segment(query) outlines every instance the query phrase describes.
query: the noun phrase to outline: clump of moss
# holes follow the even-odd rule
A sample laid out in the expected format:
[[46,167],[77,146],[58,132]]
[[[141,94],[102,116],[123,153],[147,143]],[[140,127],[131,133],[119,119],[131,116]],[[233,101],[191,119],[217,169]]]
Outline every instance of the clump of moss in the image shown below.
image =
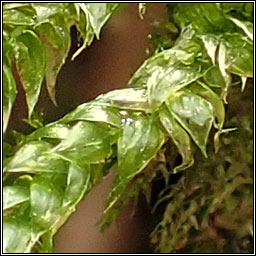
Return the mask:
[[239,88],[235,87],[231,90],[227,107],[226,127],[236,127],[237,130],[221,136],[222,145],[218,153],[214,153],[213,145],[209,145],[208,159],[206,159],[198,153],[196,157],[195,165],[185,172],[180,180],[175,184],[171,186],[171,191],[166,195],[170,200],[167,206],[162,220],[152,235],[152,241],[156,246],[158,252],[165,253],[247,253],[252,252],[253,213],[253,95],[252,83],[248,83],[246,91],[241,95]]

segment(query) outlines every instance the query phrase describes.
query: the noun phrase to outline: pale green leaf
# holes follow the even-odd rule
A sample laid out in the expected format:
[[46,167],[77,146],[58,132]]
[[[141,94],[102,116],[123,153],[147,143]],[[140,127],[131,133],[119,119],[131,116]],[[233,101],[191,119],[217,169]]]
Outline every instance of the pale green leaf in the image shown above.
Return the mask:
[[147,91],[144,89],[131,88],[127,88],[125,89],[115,90],[107,93],[103,95],[98,96],[96,99],[99,103],[108,106],[116,107],[120,109],[129,110],[137,110],[141,111],[150,112],[152,111],[151,107],[149,104],[148,100]]
[[[191,67],[192,71],[194,69],[191,66],[194,62],[200,51],[201,47],[194,39],[195,31],[189,26],[182,30],[180,37],[177,39],[173,48],[166,50],[154,55],[146,60],[143,64],[135,73],[131,79],[130,78],[129,84],[131,87],[148,88],[155,84],[156,87],[158,82],[159,83],[164,76],[169,75],[169,73],[175,70],[183,69],[187,69],[188,73]],[[183,85],[178,84],[176,88],[172,88],[173,84],[169,84],[173,91],[180,89]],[[195,71],[201,68],[202,73],[204,68],[198,66],[198,62],[195,66]]]
[[51,153],[52,146],[48,143],[43,141],[35,141],[25,145],[17,151],[15,155],[7,165],[4,169],[4,172],[19,172],[38,173],[42,172],[57,173],[67,173],[68,164],[66,161]]
[[213,117],[214,117],[212,105],[207,101],[199,96],[192,93],[186,92],[179,92],[174,95],[167,100],[166,104],[169,110],[175,118],[180,124],[191,136],[194,141],[198,146],[201,150],[205,157],[207,157],[206,149],[206,145],[208,140],[208,136],[213,122]]
[[90,14],[89,19],[90,17],[90,22],[94,30],[97,39],[99,39],[100,30],[113,13],[117,7],[118,7],[119,3],[87,3],[88,9],[88,10]]
[[29,200],[30,198],[30,196],[28,188],[20,186],[4,186],[3,189],[3,210],[13,207],[21,203]]
[[226,48],[223,43],[220,43],[218,54],[218,63],[220,71],[225,82],[225,87],[223,88],[222,97],[223,98],[225,103],[227,103],[226,97],[227,97],[229,87],[230,87],[232,79],[231,76],[228,71],[227,72],[228,66],[227,53]]
[[70,127],[68,125],[57,123],[53,123],[38,129],[34,132],[26,137],[24,140],[27,142],[35,140],[39,140],[43,138],[55,139],[59,139],[60,140],[65,139],[68,135]]
[[224,34],[223,37],[222,44],[221,42],[222,49],[219,50],[219,54],[221,54],[221,51],[226,53],[225,54],[226,62],[225,60],[226,67],[230,73],[235,74],[240,76],[253,77],[253,44],[244,37],[239,34]]
[[186,132],[178,123],[175,119],[170,112],[165,109],[164,109],[160,111],[159,116],[162,124],[177,147],[179,152],[181,155],[183,160],[181,165],[175,167],[173,171],[175,173],[186,169],[192,166],[194,162],[193,154],[191,149],[190,138]]
[[78,19],[76,23],[76,26],[78,30],[81,34],[81,38],[83,39],[83,43],[81,47],[74,53],[71,59],[73,61],[85,48],[91,44],[93,40],[95,35],[95,31],[94,31],[92,26],[91,25],[89,16],[89,12],[87,8],[87,4],[85,3],[74,3],[78,14]]
[[[186,65],[181,63],[179,59],[183,60],[185,58],[184,56],[180,57],[181,51],[177,50],[170,49],[162,52],[145,61],[141,68],[138,70],[130,81],[129,84],[134,87],[140,87],[147,88],[148,90],[149,103],[156,107],[160,106],[171,94],[177,91],[203,76],[206,71],[205,67],[200,62],[196,62],[192,65]],[[190,53],[186,53],[189,57],[190,57]]]
[[31,26],[36,24],[36,15],[35,11],[32,7],[31,9],[31,4],[25,3],[10,3],[3,5],[3,24],[14,25],[15,25]]
[[81,200],[84,195],[84,194],[88,188],[88,183],[90,179],[90,169],[89,165],[79,166],[74,164],[70,164],[67,177],[67,185],[63,201],[63,206],[65,207],[72,204],[72,205],[75,204]]
[[214,124],[216,129],[218,129],[218,130],[215,135],[214,139],[214,143],[215,151],[217,152],[220,146],[219,136],[220,136],[223,130],[222,129],[224,124],[225,118],[225,109],[224,104],[220,97],[211,90],[208,86],[203,83],[199,81],[198,82],[191,85],[188,89],[192,92],[204,98],[209,102],[210,102],[213,108],[213,113],[217,120],[215,121],[214,119]]
[[121,178],[130,176],[134,176],[142,167],[146,165],[149,160],[157,153],[164,141],[164,137],[162,132],[159,127],[157,119],[153,117],[142,116],[137,117],[133,118],[126,118],[124,125],[122,134],[118,140],[118,174]]
[[76,25],[82,36],[83,40],[83,45],[73,54],[72,59],[73,60],[88,46],[92,43],[94,37],[96,34],[97,39],[99,39],[99,37],[101,29],[106,22],[111,16],[111,15],[117,11],[122,3],[75,3],[77,11],[79,14],[79,19]]
[[45,142],[33,142],[31,143],[26,145],[22,147],[17,151],[15,155],[11,160],[4,170],[4,171],[8,171],[15,170],[17,167],[17,171],[23,170],[20,167],[20,166],[25,165],[26,167],[27,162],[31,159],[36,160],[38,156],[40,156],[42,152],[50,150],[51,148],[50,144],[49,144]]
[[211,59],[213,64],[215,65],[216,59],[216,52],[219,44],[219,40],[213,36],[211,34],[210,36],[206,34],[205,35],[199,36],[203,42],[204,44],[205,50],[206,48],[207,53]]
[[182,32],[179,38],[176,42],[173,48],[161,52],[146,60],[143,65],[139,68],[129,82],[130,87],[147,88],[149,101],[153,109],[160,106],[170,95],[188,85],[203,76],[209,67],[209,63],[201,61],[199,53],[202,47],[194,40],[195,31],[189,26],[182,30]]
[[199,44],[197,39],[195,35],[196,35],[196,31],[191,27],[193,26],[186,26],[188,27],[183,28],[179,36],[175,42],[175,44],[172,48],[175,59],[185,65],[193,65],[197,56],[198,58],[201,54],[201,45]]
[[34,9],[36,13],[37,24],[38,23],[40,23],[49,21],[49,19],[53,18],[55,15],[60,16],[64,16],[67,3],[59,3],[61,2],[55,3],[50,3],[44,4],[46,3],[35,2],[37,3],[31,3],[31,5]]
[[26,222],[21,219],[15,218],[4,217],[3,220],[3,252],[6,253],[29,253],[32,248],[38,237],[37,235],[32,233],[31,230],[29,223]]
[[38,231],[42,228],[47,230],[53,223],[58,221],[61,216],[59,215],[61,207],[62,201],[62,196],[57,188],[58,184],[56,184],[51,176],[43,175],[45,176],[41,176],[35,177],[31,183],[30,189],[31,207],[30,213],[34,231]]
[[106,208],[105,213],[113,206],[124,191],[127,185],[135,175],[142,171],[143,169],[157,153],[163,144],[165,140],[164,135],[159,126],[157,119],[153,117],[149,117],[141,115],[133,118],[127,118],[125,121],[122,134],[118,140],[118,165],[117,176],[114,184],[109,196],[108,205],[107,210]]
[[59,122],[64,123],[68,123],[76,121],[88,121],[101,122],[109,124],[118,127],[122,126],[121,125],[121,116],[118,110],[117,109],[106,106],[99,104],[98,105],[96,101],[92,103],[85,103],[81,105],[80,105],[73,111],[64,116]]
[[61,154],[69,159],[78,160],[82,159],[84,161],[89,162],[94,162],[98,163],[108,157],[112,154],[112,145],[117,139],[116,135],[116,130],[110,129],[111,128],[106,129],[103,125],[93,123],[93,122],[80,121],[72,127],[67,136],[60,144],[56,146],[54,150],[57,154]]
[[194,65],[190,67],[183,66],[185,67],[179,66],[173,66],[167,69],[167,72],[160,70],[160,69],[153,73],[149,82],[148,86],[149,102],[154,106],[159,106],[170,96],[175,92],[195,81],[203,75],[201,65]]
[[188,87],[188,91],[189,90],[193,93],[204,98],[205,99],[209,102],[210,102],[213,108],[213,111],[214,115],[217,119],[217,127],[215,128],[222,129],[225,119],[225,108],[223,102],[219,96],[214,92],[206,85],[203,83],[199,81],[196,82],[198,83],[195,83]]

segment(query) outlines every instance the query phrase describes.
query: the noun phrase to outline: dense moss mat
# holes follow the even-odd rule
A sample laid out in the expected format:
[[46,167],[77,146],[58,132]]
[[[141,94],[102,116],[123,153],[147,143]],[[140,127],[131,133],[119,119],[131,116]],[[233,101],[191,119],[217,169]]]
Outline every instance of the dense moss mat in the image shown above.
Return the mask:
[[230,92],[229,99],[229,103],[226,107],[227,111],[227,115],[225,127],[236,127],[237,130],[222,135],[221,140],[222,144],[218,154],[214,153],[213,147],[210,142],[208,158],[206,159],[200,154],[195,154],[196,158],[195,165],[185,172],[180,180],[175,184],[171,186],[171,190],[168,195],[171,199],[165,211],[164,217],[152,236],[152,242],[157,244],[157,250],[163,253],[251,253],[253,249],[252,231],[253,233],[253,85],[251,80],[245,92],[241,94],[239,87],[233,87]]

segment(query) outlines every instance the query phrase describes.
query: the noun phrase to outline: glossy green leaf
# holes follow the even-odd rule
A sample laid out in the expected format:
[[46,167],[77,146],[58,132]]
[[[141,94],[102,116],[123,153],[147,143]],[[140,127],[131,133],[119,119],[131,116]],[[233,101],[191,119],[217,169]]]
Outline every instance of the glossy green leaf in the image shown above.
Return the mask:
[[36,15],[35,11],[32,7],[31,9],[31,4],[25,3],[10,3],[3,5],[3,24],[14,25],[18,25],[31,26],[35,24],[36,22]]
[[112,207],[124,191],[127,185],[134,176],[143,170],[143,169],[149,162],[157,153],[163,144],[165,140],[164,135],[161,130],[158,124],[158,120],[153,117],[148,117],[143,115],[139,115],[141,116],[126,119],[123,127],[123,131],[122,135],[118,138],[118,167],[116,180],[110,193],[108,206],[105,213]]
[[217,119],[217,127],[215,128],[222,129],[222,126],[223,128],[225,117],[225,108],[223,102],[219,96],[214,92],[206,85],[203,83],[199,81],[196,83],[195,83],[188,87],[188,91],[189,90],[193,93],[204,98],[205,99],[209,102],[210,102],[213,108],[213,112],[215,116]]
[[156,107],[160,106],[171,94],[177,91],[191,83],[199,78],[204,75],[208,66],[205,66],[198,62],[196,62],[190,66],[180,63],[179,58],[184,59],[185,56],[179,57],[180,51],[176,52],[178,51],[171,49],[162,52],[145,61],[141,68],[137,71],[129,83],[131,86],[138,87],[143,87],[148,88],[149,103]]
[[70,159],[82,159],[83,161],[95,163],[94,162],[104,161],[104,159],[112,154],[112,145],[117,139],[116,135],[116,130],[106,129],[104,126],[90,122],[83,121],[79,121],[76,125],[74,125],[70,131],[67,136],[53,151],[64,156]]
[[26,145],[21,148],[17,151],[15,155],[9,163],[4,170],[5,171],[9,171],[14,170],[18,167],[17,171],[21,171],[22,170],[20,167],[21,165],[25,165],[25,167],[28,160],[32,159],[35,161],[35,160],[43,151],[47,151],[51,149],[51,145],[45,142],[33,142],[31,143]]
[[6,253],[29,253],[32,248],[38,237],[37,235],[32,233],[31,230],[29,223],[26,222],[20,218],[14,218],[4,217],[3,220],[3,252]]
[[[30,4],[9,4],[5,5],[6,12],[5,19],[6,24],[17,25],[36,25],[32,28],[37,32],[44,47],[42,45],[32,30],[28,30],[24,27],[17,28],[13,34],[18,37],[18,49],[16,46],[16,54],[17,64],[22,83],[26,92],[26,96],[29,110],[29,118],[37,101],[43,76],[45,76],[47,87],[50,97],[56,106],[57,104],[55,97],[55,88],[56,78],[67,57],[71,43],[70,36],[70,27],[75,24],[78,26],[84,40],[84,47],[79,48],[79,52],[93,41],[94,35],[98,36],[102,27],[112,14],[118,9],[120,4],[116,3],[102,3],[98,4],[90,3],[74,3],[70,4],[66,3],[50,3],[46,4],[40,3],[34,3]],[[37,58],[33,57],[37,54]]]
[[203,63],[199,57],[198,53],[200,52],[201,48],[200,44],[197,43],[194,38],[195,31],[190,26],[183,29],[181,34],[173,48],[161,52],[146,60],[143,65],[139,68],[129,82],[130,87],[147,88],[149,101],[153,109],[160,106],[170,95],[203,76],[209,67],[209,63]]
[[63,3],[59,2],[55,3],[50,3],[44,4],[46,3],[34,2],[36,3],[31,3],[31,5],[35,11],[37,20],[38,24],[39,23],[47,22],[56,15],[59,16],[64,16],[65,12],[65,8],[67,7],[67,3]]
[[48,176],[44,175],[45,176],[41,176],[35,177],[31,183],[30,189],[31,211],[31,220],[33,224],[33,229],[36,231],[42,228],[48,228],[61,217],[59,215],[62,203],[62,196],[57,188],[59,184],[56,184],[52,178],[52,176]]
[[17,205],[30,199],[30,196],[28,188],[20,186],[4,186],[3,189],[3,210],[5,210],[12,207]]
[[38,129],[34,132],[25,138],[25,142],[27,142],[35,140],[39,140],[43,138],[56,139],[57,139],[61,140],[66,138],[69,132],[70,127],[68,125],[57,123],[53,123]]
[[84,195],[84,194],[88,188],[88,183],[90,179],[90,169],[89,165],[84,165],[83,167],[73,164],[71,164],[69,168],[69,169],[67,177],[67,185],[63,201],[63,206],[65,207],[69,205],[74,204],[81,200]]
[[66,161],[51,153],[52,146],[48,143],[43,141],[35,141],[28,144],[24,145],[15,155],[7,165],[4,169],[4,172],[21,172],[36,173],[40,172],[61,173],[67,173],[68,164]]
[[225,51],[226,62],[227,68],[230,73],[235,74],[240,76],[253,77],[253,44],[250,42],[244,37],[239,34],[226,34],[223,36],[224,40],[222,40],[221,46],[223,47],[223,51]]
[[139,110],[147,112],[152,112],[151,107],[148,102],[147,91],[144,89],[131,88],[127,88],[125,89],[115,90],[110,92],[103,95],[98,96],[96,99],[98,102],[103,104],[103,105],[115,107],[122,109],[129,110]]
[[175,59],[185,65],[193,65],[195,61],[195,59],[201,55],[201,46],[198,41],[195,35],[196,35],[196,31],[191,27],[193,26],[188,26],[184,28],[183,28],[179,36],[175,42],[175,44],[172,48],[174,57],[175,55]]
[[91,25],[90,21],[88,8],[86,3],[74,3],[77,14],[77,17],[76,26],[78,30],[81,34],[81,38],[83,39],[83,43],[81,47],[74,53],[71,60],[73,61],[85,48],[91,44],[94,38],[95,34],[95,33],[92,26]]
[[198,146],[201,150],[205,157],[207,157],[206,148],[208,137],[213,121],[214,114],[213,113],[213,108],[211,104],[207,101],[199,96],[195,94],[187,92],[179,92],[174,95],[167,100],[166,104],[169,110],[175,118],[180,124],[191,136],[194,141]]
[[118,6],[118,3],[87,3],[88,8],[90,15],[90,21],[93,28],[95,32],[97,38],[99,39],[100,30]]
[[208,86],[203,83],[199,81],[198,82],[191,85],[188,89],[195,94],[200,96],[204,98],[209,102],[210,102],[213,108],[213,113],[217,120],[215,121],[214,119],[214,124],[216,129],[218,129],[214,137],[214,145],[216,153],[218,151],[220,146],[220,142],[219,138],[223,130],[222,129],[224,124],[225,118],[225,109],[224,104],[220,97],[211,90]]
[[14,42],[14,41],[9,38],[8,34],[3,31],[3,46],[2,48],[3,52],[2,57],[3,64],[2,68],[3,74],[3,82],[2,93],[3,91],[2,103],[3,113],[2,111],[3,117],[3,132],[5,132],[7,128],[12,108],[13,105],[17,94],[16,83],[14,77],[12,73],[12,66],[10,54],[13,52]]
[[148,95],[149,93],[149,101],[154,105],[159,106],[171,95],[178,90],[182,88],[195,81],[203,75],[201,72],[201,65],[193,65],[193,67],[182,67],[174,66],[168,69],[167,73],[160,71],[160,70],[152,74],[150,81]]
[[[222,42],[222,38],[221,37],[214,34],[210,34],[199,35],[199,37],[202,41],[209,57],[210,57],[214,66],[211,67],[207,72],[204,77],[204,79],[208,84],[210,86],[214,87],[218,87],[222,89],[222,98],[226,101],[228,90],[231,84],[231,77],[228,71],[229,66],[226,48]],[[218,65],[214,65],[217,63],[218,61]]]
[[79,106],[73,111],[64,116],[59,122],[68,123],[76,121],[86,121],[101,122],[109,124],[118,127],[122,126],[121,125],[121,116],[119,112],[116,108],[112,108],[107,106],[101,105],[96,102],[92,103],[85,103]]
[[2,105],[3,109],[3,132],[5,132],[7,128],[8,123],[13,105],[17,94],[16,85],[16,83],[11,70],[10,67],[7,66],[6,63],[3,63],[3,101]]
[[193,154],[192,153],[191,149],[190,138],[186,132],[178,123],[175,119],[170,112],[165,109],[164,109],[160,111],[159,116],[162,124],[177,147],[180,154],[181,154],[183,161],[181,165],[175,167],[173,171],[175,173],[186,169],[192,166],[194,162]]
[[[122,134],[118,140],[118,174],[121,178],[130,176],[133,176],[145,166],[145,165],[158,151],[164,141],[164,136],[158,124],[158,121],[154,117],[140,116],[133,118],[127,118],[125,121]],[[131,137],[133,139],[131,142]]]
[[174,47],[156,54],[146,60],[143,64],[135,73],[131,79],[130,78],[129,84],[131,87],[148,88],[148,80],[151,79],[152,74],[157,71],[168,72],[168,69],[174,65],[178,65],[180,63],[186,66],[190,65],[195,62],[195,58],[200,50],[200,46],[194,39],[195,31],[189,26],[182,30],[180,37],[176,41]]
[[[26,253],[37,252],[50,254],[53,250],[53,236],[75,210],[78,203],[89,190],[107,171],[117,160],[117,174],[105,214],[112,217],[122,203],[135,194],[134,189],[140,190],[139,182],[150,183],[159,169],[150,167],[143,171],[149,164],[157,162],[161,155],[157,153],[168,137],[172,139],[183,159],[182,164],[174,169],[174,173],[185,169],[193,164],[190,135],[206,157],[206,146],[210,129],[213,123],[218,130],[215,136],[215,147],[219,135],[233,129],[223,129],[225,113],[222,99],[208,87],[213,87],[225,99],[233,78],[238,79],[234,75],[240,76],[243,90],[247,79],[253,75],[253,45],[252,40],[253,5],[249,3],[230,3],[229,7],[223,3],[169,3],[169,24],[175,24],[177,29],[166,35],[165,41],[158,44],[170,49],[154,55],[146,61],[128,83],[132,88],[113,91],[99,97],[94,101],[84,104],[54,123],[44,126],[38,122],[40,128],[31,134],[22,136],[16,134],[17,146],[10,149],[9,145],[5,144],[4,181],[7,185],[4,190],[4,251]],[[70,28],[75,25],[80,34],[79,42],[83,41],[83,46],[74,54],[73,59],[87,46],[91,44],[95,36],[99,38],[100,30],[112,14],[116,12],[127,3],[8,3],[4,5],[3,79],[3,107],[5,112],[4,127],[6,129],[10,113],[16,94],[12,69],[15,64],[25,89],[29,110],[29,119],[37,101],[42,81],[45,76],[50,97],[55,100],[55,83],[57,75],[67,56],[70,45]],[[197,230],[199,225],[194,215],[188,220]],[[191,206],[186,209],[185,214],[195,207],[193,199]],[[184,245],[184,241],[180,244],[174,243],[178,247]],[[193,193],[193,188],[188,183],[188,187]],[[161,159],[161,166],[166,162]],[[205,84],[198,80],[204,79]],[[201,203],[206,201],[199,198]]]
[[77,24],[78,29],[80,32],[83,38],[83,45],[76,51],[72,57],[72,60],[76,58],[86,47],[90,45],[95,35],[96,35],[97,39],[99,39],[100,30],[113,13],[118,9],[119,5],[118,3],[75,3],[77,11],[79,14],[79,20]]
[[[47,61],[46,71],[45,76],[47,88],[49,94],[52,101],[57,105],[55,98],[55,89],[56,79],[59,72],[61,68],[64,64],[66,59],[67,58],[71,43],[69,28],[68,24],[62,22],[61,20],[56,19],[53,21],[41,23],[35,28],[46,49]],[[50,9],[49,7],[46,8]]]
[[39,95],[46,68],[46,57],[45,50],[41,42],[36,34],[31,30],[25,30],[21,35],[16,38],[17,47],[15,52],[16,64],[20,79],[26,94],[26,98],[29,112],[29,117],[30,117],[36,104],[38,100]]

